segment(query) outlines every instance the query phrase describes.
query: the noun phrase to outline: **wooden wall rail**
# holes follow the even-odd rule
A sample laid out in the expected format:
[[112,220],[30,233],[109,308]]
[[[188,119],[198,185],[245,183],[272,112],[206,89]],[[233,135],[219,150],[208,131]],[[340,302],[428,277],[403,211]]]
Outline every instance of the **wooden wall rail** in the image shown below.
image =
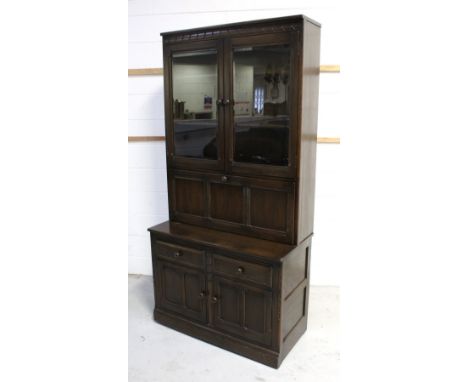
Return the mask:
[[[128,142],[144,142],[161,141],[165,141],[165,137],[163,136],[128,136]],[[336,144],[340,144],[340,138],[338,137],[318,137],[317,139],[317,143]]]
[[[163,75],[163,68],[142,68],[140,69],[128,69],[128,75],[130,76],[145,75]],[[323,73],[340,73],[340,65],[321,65],[320,68],[320,72]]]

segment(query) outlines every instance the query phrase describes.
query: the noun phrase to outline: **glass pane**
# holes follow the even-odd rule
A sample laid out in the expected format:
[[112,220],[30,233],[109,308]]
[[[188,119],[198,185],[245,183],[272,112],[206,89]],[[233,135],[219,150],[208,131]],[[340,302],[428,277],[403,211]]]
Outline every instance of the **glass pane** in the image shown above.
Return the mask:
[[173,54],[172,61],[173,101],[174,147],[176,156],[210,159],[218,159],[216,136],[218,127],[216,101],[217,97],[217,52],[214,48],[209,50],[177,53]]
[[289,106],[288,102],[290,71],[290,52],[289,45],[270,46],[243,47],[234,49],[234,135],[235,133],[234,160],[238,162],[244,162],[284,166],[288,166],[289,126]]

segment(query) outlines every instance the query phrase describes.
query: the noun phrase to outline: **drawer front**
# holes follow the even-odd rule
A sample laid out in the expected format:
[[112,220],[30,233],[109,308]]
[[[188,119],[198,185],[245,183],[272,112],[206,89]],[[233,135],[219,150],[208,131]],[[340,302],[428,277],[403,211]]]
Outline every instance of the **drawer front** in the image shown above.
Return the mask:
[[159,241],[156,241],[156,253],[159,257],[172,260],[183,265],[188,265],[199,268],[205,268],[205,252],[182,246]]
[[218,255],[213,255],[213,272],[225,276],[233,277],[238,279],[255,283],[268,287],[272,287],[272,267],[270,266],[257,264]]

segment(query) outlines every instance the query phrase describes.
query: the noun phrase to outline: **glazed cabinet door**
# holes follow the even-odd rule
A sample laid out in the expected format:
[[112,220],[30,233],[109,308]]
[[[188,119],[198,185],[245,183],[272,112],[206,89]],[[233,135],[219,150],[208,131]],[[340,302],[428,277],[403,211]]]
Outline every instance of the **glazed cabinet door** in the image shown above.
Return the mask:
[[156,279],[158,284],[159,298],[159,302],[160,308],[177,313],[186,317],[203,323],[207,323],[207,316],[206,293],[207,287],[205,274],[201,271],[198,271],[172,264],[164,261],[158,261],[158,265],[156,269]]
[[223,45],[222,40],[170,44],[164,47],[165,107],[167,154],[168,165],[173,167],[189,169],[204,169],[219,170],[224,169],[224,110],[222,106],[223,82]]
[[298,81],[298,36],[295,31],[271,34],[261,34],[256,36],[234,37],[226,42],[227,68],[225,81],[230,88],[225,90],[230,96],[228,107],[224,107],[226,115],[227,170],[233,174],[254,175],[265,175],[294,178],[296,167],[297,113],[298,94],[301,85]]
[[219,330],[230,333],[245,339],[265,345],[271,345],[272,335],[272,293],[269,291],[245,285],[215,276],[213,279],[213,292],[210,300],[213,313],[213,325]]

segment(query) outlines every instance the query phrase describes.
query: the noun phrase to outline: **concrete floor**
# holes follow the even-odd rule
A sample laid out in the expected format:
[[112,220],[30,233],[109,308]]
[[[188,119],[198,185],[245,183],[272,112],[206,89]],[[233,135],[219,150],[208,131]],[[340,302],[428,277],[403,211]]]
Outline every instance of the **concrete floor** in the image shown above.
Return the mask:
[[339,326],[339,287],[312,287],[310,293],[308,330],[285,359],[278,370],[271,368],[185,335],[156,323],[152,317],[154,304],[153,297],[152,278],[148,276],[129,275],[129,382],[179,382],[187,380],[193,382],[203,381],[230,382],[267,382],[304,381],[323,382],[338,381],[340,356],[338,344]]

